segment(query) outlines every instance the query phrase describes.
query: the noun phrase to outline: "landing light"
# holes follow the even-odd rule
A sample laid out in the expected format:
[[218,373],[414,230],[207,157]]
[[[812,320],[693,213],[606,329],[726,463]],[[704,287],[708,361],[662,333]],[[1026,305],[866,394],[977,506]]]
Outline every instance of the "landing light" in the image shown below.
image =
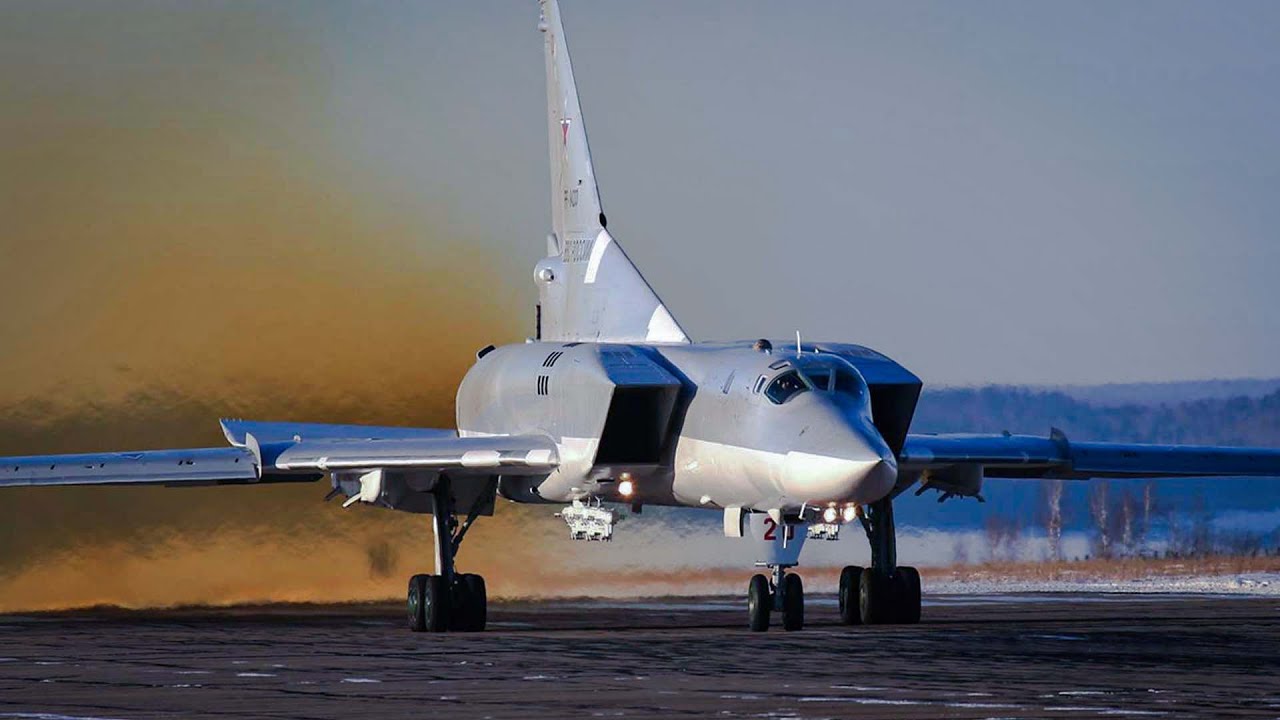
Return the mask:
[[618,493],[624,498],[628,498],[632,496],[634,492],[634,484],[632,480],[628,479],[623,479],[617,486]]
[[857,515],[857,507],[851,504],[844,507],[842,513],[843,520],[847,523],[853,522]]
[[823,512],[822,518],[824,522],[830,524],[835,523],[839,515],[837,509],[834,507],[828,507]]

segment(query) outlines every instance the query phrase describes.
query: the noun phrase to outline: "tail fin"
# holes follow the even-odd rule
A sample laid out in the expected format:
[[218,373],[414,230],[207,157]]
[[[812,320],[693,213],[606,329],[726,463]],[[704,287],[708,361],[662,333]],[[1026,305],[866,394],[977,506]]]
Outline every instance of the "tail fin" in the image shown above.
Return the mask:
[[539,29],[544,32],[552,193],[553,234],[548,238],[548,256],[538,264],[535,275],[541,302],[541,336],[551,340],[684,343],[690,340],[606,228],[569,55],[556,0],[540,0],[542,14]]

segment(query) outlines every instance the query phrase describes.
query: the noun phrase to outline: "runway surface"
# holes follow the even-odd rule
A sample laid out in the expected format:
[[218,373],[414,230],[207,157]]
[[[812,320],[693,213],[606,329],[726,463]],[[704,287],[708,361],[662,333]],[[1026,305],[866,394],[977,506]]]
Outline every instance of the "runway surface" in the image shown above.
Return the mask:
[[848,628],[837,624],[833,600],[810,598],[806,630],[787,634],[776,625],[762,635],[746,631],[745,602],[735,598],[513,603],[491,605],[491,630],[483,634],[421,635],[407,632],[399,605],[307,607],[286,606],[134,612],[110,610],[0,617],[0,718],[353,718],[450,717],[463,718],[718,717],[731,718],[930,717],[964,718],[1215,717],[1280,717],[1280,599],[1196,596],[1011,595],[927,597],[922,625]]

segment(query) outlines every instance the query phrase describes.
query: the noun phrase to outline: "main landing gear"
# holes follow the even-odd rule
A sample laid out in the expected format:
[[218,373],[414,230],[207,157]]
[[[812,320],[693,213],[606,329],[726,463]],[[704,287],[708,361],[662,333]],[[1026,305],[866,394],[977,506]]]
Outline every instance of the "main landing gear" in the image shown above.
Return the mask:
[[862,515],[861,520],[871,545],[872,567],[846,566],[841,572],[839,590],[839,605],[841,621],[847,625],[870,624],[913,624],[919,622],[921,610],[921,582],[919,572],[915,568],[896,565],[896,536],[893,517],[892,501],[887,498],[870,505]]
[[444,632],[449,631],[476,632],[484,630],[487,617],[487,600],[484,579],[478,574],[460,574],[455,572],[455,557],[467,531],[479,514],[479,502],[475,505],[462,524],[458,524],[448,478],[442,475],[437,481],[433,494],[434,505],[433,520],[435,566],[437,575],[417,574],[409,579],[407,602],[409,628],[415,632]]
[[781,611],[784,630],[790,631],[802,629],[804,622],[804,606],[803,583],[798,575],[785,573],[787,565],[778,564],[766,566],[772,569],[772,577],[768,577],[763,574],[756,574],[751,578],[748,588],[748,606],[751,630],[758,632],[766,631],[769,627],[771,611]]

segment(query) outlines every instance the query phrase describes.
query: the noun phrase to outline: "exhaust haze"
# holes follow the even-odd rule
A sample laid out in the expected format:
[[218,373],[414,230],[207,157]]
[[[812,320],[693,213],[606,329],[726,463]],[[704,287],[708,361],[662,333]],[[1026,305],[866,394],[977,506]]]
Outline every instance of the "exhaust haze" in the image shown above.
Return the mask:
[[[385,181],[337,150],[343,130],[327,120],[332,60],[316,46],[313,26],[277,6],[54,3],[8,3],[0,13],[0,168],[0,264],[6,271],[6,301],[0,305],[0,455],[223,445],[217,417],[452,426],[452,393],[479,346],[519,339],[530,323],[524,288],[507,288],[514,272],[499,243],[456,226],[428,195],[409,202],[383,191]],[[273,600],[348,600],[399,595],[407,573],[430,569],[430,527],[425,517],[322,505],[323,483],[252,488],[79,488],[6,490],[0,508],[0,612],[106,603],[133,606]],[[498,531],[526,517],[505,508],[497,521],[478,524],[461,559],[468,567],[519,583],[516,568],[537,567]]]

